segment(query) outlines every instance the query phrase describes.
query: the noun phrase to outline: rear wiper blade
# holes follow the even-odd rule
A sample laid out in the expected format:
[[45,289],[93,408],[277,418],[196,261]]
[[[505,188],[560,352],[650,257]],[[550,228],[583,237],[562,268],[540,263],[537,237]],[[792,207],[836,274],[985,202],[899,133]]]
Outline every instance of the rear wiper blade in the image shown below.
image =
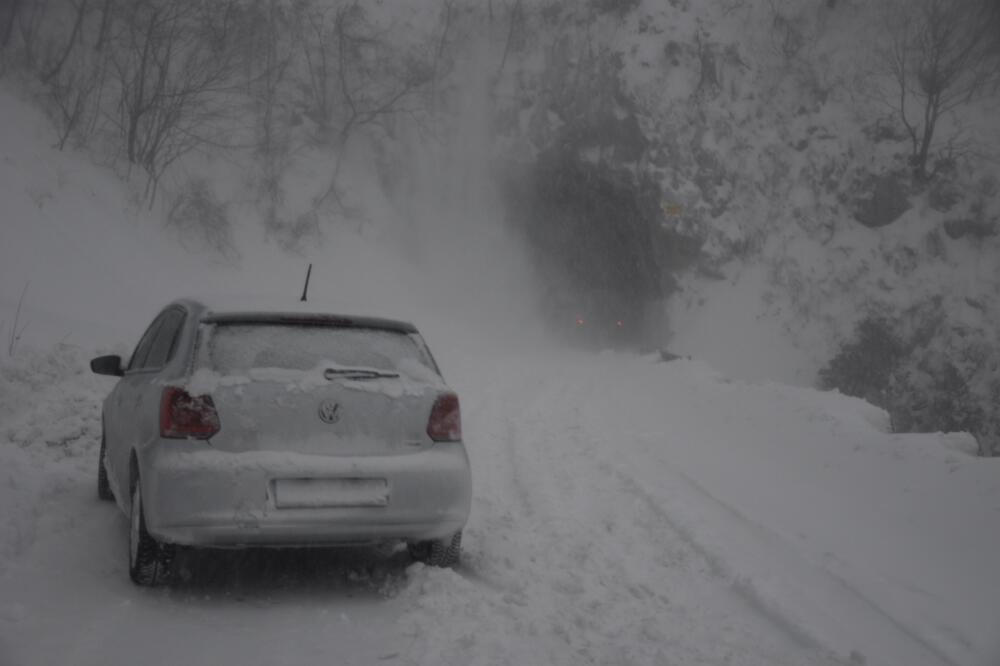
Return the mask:
[[369,368],[328,368],[324,370],[324,377],[329,380],[341,377],[351,379],[398,378],[400,373],[382,371]]

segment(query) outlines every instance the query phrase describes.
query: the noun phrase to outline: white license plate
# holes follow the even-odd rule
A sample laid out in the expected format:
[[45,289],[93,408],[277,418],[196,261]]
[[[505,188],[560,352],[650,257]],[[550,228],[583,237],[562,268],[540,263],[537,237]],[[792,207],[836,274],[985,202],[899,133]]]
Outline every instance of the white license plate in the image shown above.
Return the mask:
[[374,507],[387,505],[389,496],[387,479],[366,478],[340,478],[338,479],[279,479],[274,481],[275,504],[279,508],[309,508],[332,507],[369,506]]

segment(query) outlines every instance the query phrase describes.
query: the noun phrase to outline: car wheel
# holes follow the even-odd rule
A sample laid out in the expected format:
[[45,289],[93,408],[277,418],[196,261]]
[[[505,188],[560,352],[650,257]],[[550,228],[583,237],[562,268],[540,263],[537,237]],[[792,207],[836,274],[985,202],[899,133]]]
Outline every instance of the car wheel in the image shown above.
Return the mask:
[[424,563],[430,566],[443,567],[454,567],[459,563],[461,552],[461,544],[462,534],[460,530],[449,538],[418,542],[408,544],[408,548],[411,558],[416,561]]
[[129,573],[133,582],[141,586],[151,586],[168,581],[174,553],[173,544],[161,544],[147,532],[141,494],[141,484],[136,480],[132,495],[129,538]]
[[102,431],[102,436],[99,455],[97,479],[97,495],[100,500],[107,501],[114,500],[114,495],[111,489],[108,478],[107,471],[105,467],[106,449],[106,440]]

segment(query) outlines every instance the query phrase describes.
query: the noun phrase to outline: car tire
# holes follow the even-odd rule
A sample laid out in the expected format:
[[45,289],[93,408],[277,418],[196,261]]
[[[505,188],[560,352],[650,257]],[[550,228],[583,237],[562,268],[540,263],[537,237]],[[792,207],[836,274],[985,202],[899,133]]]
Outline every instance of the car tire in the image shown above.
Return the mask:
[[97,482],[97,495],[100,500],[105,501],[111,501],[115,499],[114,495],[109,483],[107,472],[105,465],[106,451],[106,440],[102,431],[98,465]]
[[154,586],[168,581],[175,549],[173,545],[160,543],[148,533],[144,516],[141,491],[141,484],[137,478],[132,494],[129,537],[129,572],[131,580],[136,584],[142,586]]
[[452,537],[443,539],[409,543],[408,548],[411,558],[417,562],[421,562],[429,566],[442,567],[454,567],[459,563],[461,555],[461,548],[462,532],[458,531]]

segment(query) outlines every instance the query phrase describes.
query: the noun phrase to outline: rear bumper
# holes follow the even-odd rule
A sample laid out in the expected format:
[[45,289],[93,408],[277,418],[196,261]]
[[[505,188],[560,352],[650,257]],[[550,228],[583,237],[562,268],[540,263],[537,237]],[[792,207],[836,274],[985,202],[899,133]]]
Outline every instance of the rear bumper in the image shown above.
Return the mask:
[[[465,527],[471,504],[471,477],[467,455],[461,443],[442,443],[420,452],[380,456],[329,456],[268,452],[220,452],[203,442],[170,442],[154,447],[143,466],[142,475],[144,508],[148,531],[160,541],[193,546],[302,546],[368,543],[394,539],[421,540],[446,537]],[[359,479],[386,479],[388,496],[384,506],[318,506],[283,508],[276,503],[275,482],[282,479]]]

